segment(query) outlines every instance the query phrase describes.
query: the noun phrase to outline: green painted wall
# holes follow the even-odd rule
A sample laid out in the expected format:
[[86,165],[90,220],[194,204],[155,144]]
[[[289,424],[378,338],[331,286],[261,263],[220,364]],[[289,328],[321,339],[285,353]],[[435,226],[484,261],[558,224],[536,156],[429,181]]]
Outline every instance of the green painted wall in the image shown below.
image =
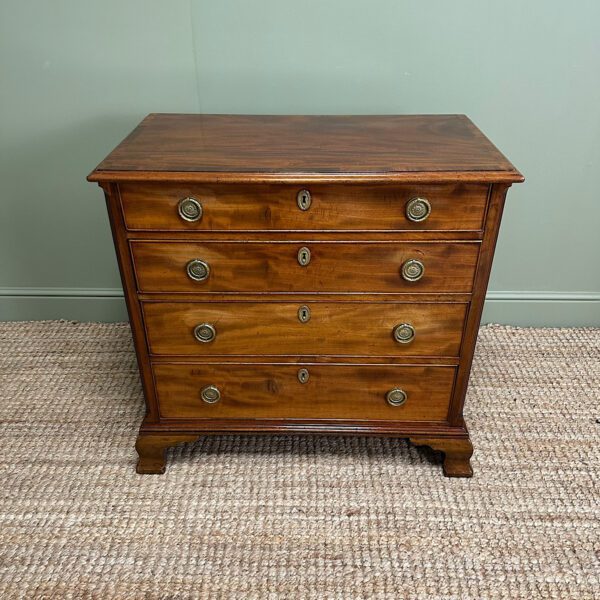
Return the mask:
[[111,320],[125,318],[119,281],[101,190],[85,181],[85,176],[147,112],[332,113],[467,113],[527,176],[527,183],[511,189],[493,272],[485,319],[509,323],[559,325],[600,323],[600,198],[596,187],[600,175],[600,4],[595,0],[579,0],[576,5],[557,1],[405,0],[218,0],[140,0],[89,2],[78,0],[2,0],[0,7],[0,319],[58,318]]

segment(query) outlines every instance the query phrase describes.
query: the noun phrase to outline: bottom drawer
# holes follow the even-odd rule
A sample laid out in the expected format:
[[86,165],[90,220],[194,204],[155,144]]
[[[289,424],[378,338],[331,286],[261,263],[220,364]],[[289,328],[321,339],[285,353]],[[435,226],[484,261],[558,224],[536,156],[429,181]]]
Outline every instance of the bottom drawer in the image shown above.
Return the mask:
[[355,420],[446,421],[456,368],[447,366],[417,366],[334,364],[172,364],[160,363],[153,366],[161,417],[171,419],[231,418],[270,419],[342,419]]

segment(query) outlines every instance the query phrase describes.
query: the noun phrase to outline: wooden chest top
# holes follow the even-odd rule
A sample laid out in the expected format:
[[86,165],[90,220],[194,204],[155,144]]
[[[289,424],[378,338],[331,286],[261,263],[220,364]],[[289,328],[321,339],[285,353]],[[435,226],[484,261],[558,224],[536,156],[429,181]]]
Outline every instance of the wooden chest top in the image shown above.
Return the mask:
[[177,114],[150,114],[89,176],[89,181],[180,181],[211,182],[262,181],[409,182],[473,181],[495,183],[512,183],[522,181],[523,177],[503,155],[465,115],[326,116],[189,115]]

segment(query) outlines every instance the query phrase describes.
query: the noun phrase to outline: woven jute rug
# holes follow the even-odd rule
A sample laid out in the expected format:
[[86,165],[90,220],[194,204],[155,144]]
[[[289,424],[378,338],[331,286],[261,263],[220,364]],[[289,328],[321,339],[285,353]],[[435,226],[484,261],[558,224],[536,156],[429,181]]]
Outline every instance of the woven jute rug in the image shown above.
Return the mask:
[[216,437],[169,451],[168,472],[163,476],[136,475],[134,441],[143,413],[143,401],[127,324],[0,323],[0,484],[0,598],[105,598],[316,599],[600,599],[600,329],[522,329],[494,326],[481,329],[466,413],[475,446],[473,479],[444,479],[436,453],[394,439],[311,437]]

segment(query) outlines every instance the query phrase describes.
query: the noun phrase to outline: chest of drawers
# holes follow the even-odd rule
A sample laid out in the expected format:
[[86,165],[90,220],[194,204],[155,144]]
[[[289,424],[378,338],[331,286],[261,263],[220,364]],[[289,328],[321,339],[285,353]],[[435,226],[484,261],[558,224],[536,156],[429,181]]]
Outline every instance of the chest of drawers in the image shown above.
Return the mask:
[[428,116],[255,116],[150,114],[87,178],[102,185],[105,195],[148,409],[137,439],[138,473],[163,473],[166,448],[216,433],[350,434],[399,436],[444,452],[444,473],[449,476],[470,476],[472,447],[463,417],[463,406],[492,259],[507,189],[524,178],[466,117],[458,115]]

